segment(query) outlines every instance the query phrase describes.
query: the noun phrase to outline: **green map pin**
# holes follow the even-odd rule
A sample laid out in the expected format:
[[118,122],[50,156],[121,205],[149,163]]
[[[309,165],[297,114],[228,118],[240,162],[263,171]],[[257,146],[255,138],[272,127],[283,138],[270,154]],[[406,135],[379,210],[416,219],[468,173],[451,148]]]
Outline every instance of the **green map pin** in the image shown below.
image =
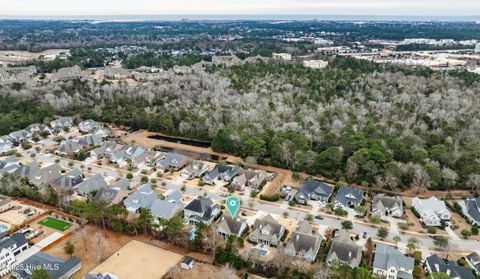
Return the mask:
[[230,196],[226,201],[226,205],[232,217],[236,216],[235,215],[235,214],[240,207],[240,202],[239,198],[238,198],[234,196]]

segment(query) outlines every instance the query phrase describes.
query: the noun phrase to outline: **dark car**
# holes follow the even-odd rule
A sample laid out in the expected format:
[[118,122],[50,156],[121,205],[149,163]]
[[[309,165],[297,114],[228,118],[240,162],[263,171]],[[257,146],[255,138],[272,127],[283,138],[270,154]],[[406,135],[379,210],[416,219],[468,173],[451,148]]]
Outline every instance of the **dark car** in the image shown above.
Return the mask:
[[322,220],[323,220],[323,216],[319,215],[317,215],[316,214],[315,219]]

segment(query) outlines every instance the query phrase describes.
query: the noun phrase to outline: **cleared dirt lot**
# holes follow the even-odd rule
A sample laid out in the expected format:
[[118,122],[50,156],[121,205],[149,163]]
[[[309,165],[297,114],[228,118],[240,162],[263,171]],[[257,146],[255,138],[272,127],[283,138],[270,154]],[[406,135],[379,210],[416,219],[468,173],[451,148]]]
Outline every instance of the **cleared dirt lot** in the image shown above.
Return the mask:
[[91,273],[108,272],[113,272],[121,278],[137,279],[150,278],[162,278],[164,274],[166,274],[171,267],[176,265],[184,256],[153,246],[140,241],[132,240],[118,251],[116,252],[101,264],[91,271]]
[[30,60],[39,58],[40,56],[53,55],[63,53],[67,53],[70,51],[67,49],[50,49],[42,52],[37,53],[33,53],[26,51],[0,51],[0,64],[21,63]]
[[211,265],[198,262],[194,262],[194,267],[190,270],[183,270],[179,269],[173,276],[173,278],[178,279],[194,279],[199,278],[220,279],[234,279],[240,277],[232,272],[228,272],[228,271],[216,266]]

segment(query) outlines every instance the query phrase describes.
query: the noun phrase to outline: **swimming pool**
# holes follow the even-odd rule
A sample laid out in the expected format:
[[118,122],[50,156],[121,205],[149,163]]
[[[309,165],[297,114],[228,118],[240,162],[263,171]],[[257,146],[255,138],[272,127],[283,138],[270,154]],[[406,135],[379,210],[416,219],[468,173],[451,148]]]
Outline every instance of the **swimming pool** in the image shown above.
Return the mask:
[[8,226],[4,225],[5,224],[0,224],[0,232],[4,231],[8,229]]

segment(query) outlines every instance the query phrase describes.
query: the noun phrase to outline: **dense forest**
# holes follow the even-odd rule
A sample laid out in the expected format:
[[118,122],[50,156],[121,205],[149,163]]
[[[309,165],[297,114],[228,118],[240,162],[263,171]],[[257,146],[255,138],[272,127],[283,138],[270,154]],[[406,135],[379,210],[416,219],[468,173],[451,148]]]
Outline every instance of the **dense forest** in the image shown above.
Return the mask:
[[[246,64],[228,68],[211,66],[204,71],[180,75],[169,71],[167,81],[159,83],[144,83],[135,85],[103,83],[95,81],[74,81],[43,84],[34,88],[27,87],[19,89],[2,88],[0,94],[42,103],[57,113],[67,115],[75,114],[81,117],[130,126],[134,129],[142,128],[199,139],[210,140],[214,149],[244,157],[251,156],[264,163],[367,185],[373,183],[392,189],[399,189],[406,186],[421,188],[448,189],[480,186],[480,99],[480,80],[478,75],[462,72],[442,73],[420,68],[416,69],[374,64],[369,62],[332,56],[324,58],[329,60],[329,67],[322,70],[309,69],[297,64]],[[34,121],[46,115],[33,113]],[[43,106],[35,109],[43,112]],[[13,105],[11,113],[16,111]]]
[[[129,22],[115,22],[24,20],[0,20],[0,50],[10,49],[25,50],[36,52],[51,48],[102,47],[112,47],[122,45],[141,45],[154,48],[168,48],[174,45],[177,50],[195,45],[208,49],[209,45],[223,49],[232,42],[214,39],[222,36],[235,34],[240,38],[235,40],[237,45],[254,41],[270,40],[275,36],[289,36],[293,34],[299,34],[330,39],[339,44],[374,39],[402,40],[406,38],[420,38],[443,39],[448,38],[456,40],[478,39],[480,25],[473,22],[444,22],[372,21],[359,23],[355,21],[330,21],[326,20],[296,21],[258,21],[250,20],[220,21],[216,22],[208,21],[175,21]],[[276,43],[286,47],[297,44],[277,40]]]

